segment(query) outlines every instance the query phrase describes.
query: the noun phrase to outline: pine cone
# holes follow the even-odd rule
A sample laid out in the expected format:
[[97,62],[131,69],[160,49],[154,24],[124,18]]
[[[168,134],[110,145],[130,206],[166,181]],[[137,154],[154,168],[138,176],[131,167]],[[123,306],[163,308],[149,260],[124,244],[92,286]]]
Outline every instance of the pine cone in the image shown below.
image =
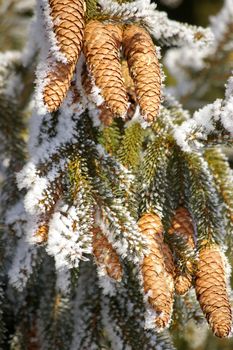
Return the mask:
[[177,234],[186,238],[188,246],[192,249],[194,249],[195,245],[194,240],[194,229],[191,215],[187,209],[183,207],[179,207],[176,211],[174,217],[172,221],[171,227],[168,232],[171,234],[177,233]]
[[[183,238],[186,243],[187,247],[190,251],[194,250],[195,246],[194,239],[194,229],[191,216],[188,210],[183,207],[179,207],[176,212],[172,221],[171,227],[168,232],[170,235],[176,234],[177,237]],[[194,270],[194,266],[192,261],[191,261],[189,256],[187,256],[187,260],[185,264],[185,271],[181,271],[177,266],[176,270],[175,287],[177,294],[183,295],[191,288],[192,284],[192,274],[191,274]],[[182,253],[178,251],[177,253],[179,261],[179,254]]]
[[124,116],[127,110],[127,96],[122,76],[119,51],[122,39],[122,30],[120,26],[108,24],[103,24],[97,21],[92,21],[87,24],[85,31],[84,46],[84,53],[86,57],[88,67],[94,79],[96,86],[101,90],[101,94],[105,101],[106,105],[110,110],[114,116]]
[[44,88],[43,93],[43,97],[44,103],[49,113],[55,112],[60,106],[65,98],[71,83],[73,76],[76,64],[74,63],[69,64],[65,64],[60,62],[53,62],[52,67],[47,76],[48,82]]
[[144,291],[148,296],[148,301],[154,310],[158,315],[155,320],[155,325],[160,329],[165,328],[169,323],[171,316],[173,300],[173,289],[174,291],[173,274],[174,268],[172,259],[172,255],[168,246],[163,241],[163,227],[160,219],[157,215],[151,214],[144,214],[137,223],[142,233],[148,239],[148,247],[150,252],[144,259],[142,265],[142,274],[144,287]]
[[53,22],[53,29],[61,51],[67,59],[67,63],[76,63],[82,47],[83,42],[84,30],[85,0],[49,0],[51,11],[50,15],[51,15]]
[[44,222],[46,221],[42,222],[41,223],[36,231],[34,235],[37,241],[37,243],[43,243],[47,242],[48,238],[49,227],[48,222]]
[[172,253],[169,246],[165,243],[163,243],[162,248],[164,259],[165,266],[165,270],[164,277],[166,282],[167,288],[168,297],[167,302],[167,308],[166,312],[161,314],[161,316],[157,318],[156,323],[156,324],[159,329],[163,329],[169,322],[171,318],[171,314],[173,305],[174,295],[174,287],[175,267]]
[[163,241],[163,235],[162,237],[163,230],[163,226],[161,220],[159,216],[151,213],[146,213],[139,219],[138,224],[139,227],[142,232],[146,237],[154,239],[155,237],[162,241]]
[[134,82],[137,99],[143,116],[149,122],[153,122],[157,117],[159,110],[161,98],[161,77],[160,68],[154,45],[149,34],[142,28],[135,25],[130,25],[124,30],[123,39],[124,54],[127,60],[131,76]]
[[225,268],[223,258],[219,248],[217,245],[205,246],[200,250],[199,255],[198,269],[196,275],[195,284],[196,294],[203,312],[215,335],[221,338],[228,336],[231,330],[232,324],[232,314],[231,307],[227,293]]
[[184,273],[182,274],[179,270],[175,278],[175,289],[177,294],[180,295],[184,295],[192,286],[192,276],[188,273]]
[[103,235],[100,229],[101,228],[94,228],[92,232],[93,232],[93,252],[96,262],[97,265],[104,266],[108,275],[108,276],[117,281],[120,281],[122,278],[122,267],[118,256],[115,250],[109,242],[107,238]]

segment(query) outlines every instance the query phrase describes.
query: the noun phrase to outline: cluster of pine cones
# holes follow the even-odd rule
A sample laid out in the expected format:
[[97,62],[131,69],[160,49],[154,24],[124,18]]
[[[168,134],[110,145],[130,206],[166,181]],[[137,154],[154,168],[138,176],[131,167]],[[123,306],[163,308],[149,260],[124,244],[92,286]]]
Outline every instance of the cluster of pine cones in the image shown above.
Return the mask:
[[49,69],[43,91],[43,101],[48,111],[53,112],[59,108],[70,88],[80,54],[84,53],[86,63],[82,73],[82,82],[87,96],[91,97],[91,93],[96,86],[100,92],[103,101],[99,107],[102,114],[125,118],[130,107],[130,99],[139,105],[141,114],[146,121],[153,122],[158,114],[161,96],[161,79],[160,68],[154,45],[150,36],[144,28],[134,24],[124,25],[110,21],[101,22],[97,20],[85,21],[85,0],[49,0],[51,17],[53,25],[53,30],[59,51],[65,59],[61,61],[54,59],[52,51],[47,59]]
[[[196,295],[202,310],[214,334],[221,338],[229,336],[232,325],[232,312],[227,289],[226,266],[225,258],[219,246],[215,244],[205,244],[199,251],[197,260],[192,259],[190,253],[190,258],[186,255],[185,264],[180,264],[183,258],[182,255],[187,253],[177,250],[174,245],[171,250],[172,244],[168,245],[164,240],[164,230],[161,220],[158,215],[151,213],[146,213],[139,219],[138,223],[139,229],[148,242],[149,254],[145,256],[141,265],[141,269],[143,288],[149,305],[155,312],[154,324],[157,329],[161,330],[168,326],[171,319],[174,297],[175,293],[179,295],[184,295],[193,286],[195,287]],[[122,275],[122,269],[120,261],[115,250],[98,229],[95,229],[93,239],[93,252],[97,265],[104,265],[108,276],[120,282]],[[183,241],[186,245],[186,249],[196,253],[194,227],[191,216],[188,210],[183,207],[179,207],[176,211],[167,235],[171,236],[175,235]]]
[[[161,96],[161,80],[160,69],[153,42],[150,36],[145,29],[137,25],[131,24],[124,25],[108,21],[102,22],[95,20],[85,21],[85,0],[49,0],[53,29],[60,51],[66,57],[66,62],[53,59],[53,64],[49,66],[52,53],[48,58],[49,70],[43,92],[43,101],[48,111],[53,112],[57,110],[63,101],[70,87],[81,51],[85,54],[86,65],[84,69],[82,82],[87,95],[91,95],[92,89],[96,87],[100,90],[104,102],[99,106],[104,114],[109,114],[113,117],[125,117],[128,111],[130,97],[138,104],[142,115],[146,121],[153,122],[158,114]],[[192,260],[187,259],[185,268],[178,264],[180,258],[179,251],[172,252],[168,244],[164,242],[163,227],[159,216],[152,213],[146,213],[140,218],[138,225],[143,236],[147,237],[149,253],[142,262],[141,269],[144,292],[148,298],[148,302],[155,313],[155,325],[159,329],[163,329],[168,325],[171,318],[174,294],[184,295],[194,285],[200,305],[215,335],[219,337],[226,337],[230,334],[232,321],[231,308],[227,291],[225,264],[223,255],[216,244],[204,245],[200,250],[196,266]],[[94,228],[93,233],[93,252],[97,265],[105,266],[106,272],[111,278],[117,281],[121,280],[123,271],[118,255],[99,228]],[[180,207],[176,212],[169,232],[171,236],[175,234],[182,237],[190,251],[195,251],[194,229],[191,217],[187,209]]]

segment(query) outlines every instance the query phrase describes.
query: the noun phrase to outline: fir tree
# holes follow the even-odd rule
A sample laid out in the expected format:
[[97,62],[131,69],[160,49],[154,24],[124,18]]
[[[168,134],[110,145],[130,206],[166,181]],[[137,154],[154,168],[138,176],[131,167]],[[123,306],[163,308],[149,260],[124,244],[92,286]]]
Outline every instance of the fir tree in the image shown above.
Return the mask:
[[[37,0],[35,6],[33,1],[19,0],[16,6],[13,0],[0,5],[0,20],[10,12],[16,27],[5,25],[9,42],[15,40],[14,48],[6,45],[6,50],[0,53],[0,125],[1,237],[0,254],[2,263],[0,269],[0,349],[75,350],[174,349],[172,336],[182,332],[186,322],[191,319],[200,324],[205,318],[215,336],[222,338],[229,337],[232,329],[231,292],[229,281],[229,264],[226,257],[232,251],[233,207],[233,175],[225,151],[233,146],[233,79],[232,72],[233,34],[233,0],[225,0],[222,10],[212,19],[209,28],[204,28],[170,20],[165,12],[158,11],[156,5],[149,0]],[[34,10],[26,46],[21,50],[20,37],[14,30],[23,27]],[[177,84],[171,88],[167,86],[164,69],[176,79]],[[164,1],[169,6],[177,6],[179,1]],[[211,99],[210,92],[213,88],[216,100]]]

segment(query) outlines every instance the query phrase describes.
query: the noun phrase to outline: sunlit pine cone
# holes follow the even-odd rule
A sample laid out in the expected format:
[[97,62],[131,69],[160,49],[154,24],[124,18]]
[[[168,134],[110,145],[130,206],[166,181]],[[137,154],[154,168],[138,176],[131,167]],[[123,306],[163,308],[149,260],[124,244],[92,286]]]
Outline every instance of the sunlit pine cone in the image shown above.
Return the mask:
[[[195,246],[194,237],[194,228],[191,215],[187,209],[183,207],[179,207],[176,211],[173,219],[171,225],[171,227],[168,232],[170,235],[175,234],[179,237],[184,238],[187,243],[187,247],[191,250],[194,250]],[[186,271],[182,272],[177,268],[176,270],[175,287],[177,294],[183,295],[191,288],[192,284],[192,277],[191,273],[194,271],[194,267],[191,261],[187,257]]]
[[103,266],[106,270],[107,273],[109,277],[117,281],[121,281],[123,272],[119,257],[115,250],[111,244],[101,231],[100,228],[94,228],[92,231],[93,235],[93,239],[92,243],[93,247],[93,255],[94,255],[97,266]]
[[49,227],[48,222],[42,222],[40,223],[38,228],[34,234],[35,238],[36,238],[37,242],[41,244],[47,242],[48,238]]
[[172,253],[169,246],[165,243],[163,243],[162,247],[164,259],[165,267],[165,272],[164,276],[166,281],[167,289],[168,295],[169,293],[169,297],[167,300],[167,308],[168,312],[164,313],[156,319],[156,324],[159,329],[166,327],[166,326],[169,322],[171,318],[172,309],[174,300],[174,287],[175,267]]
[[192,286],[192,276],[188,273],[183,273],[183,274],[179,271],[178,271],[175,278],[175,287],[176,293],[180,295],[184,295]]
[[[49,113],[55,112],[59,108],[67,94],[73,77],[76,64],[75,63],[65,64],[61,62],[53,62],[46,78],[47,82],[43,90],[43,101]],[[48,61],[49,64],[49,58]]]
[[144,292],[148,295],[148,302],[157,314],[155,320],[155,324],[160,330],[165,328],[169,323],[171,317],[172,305],[170,283],[170,278],[167,282],[167,273],[170,269],[168,261],[171,259],[164,255],[164,250],[165,246],[163,240],[163,227],[159,216],[151,213],[147,213],[142,216],[138,222],[139,228],[142,234],[148,241],[149,254],[144,257],[141,268],[142,272]]
[[85,0],[49,0],[50,10],[51,8],[50,14],[53,24],[53,28],[60,50],[65,56],[68,63],[77,62],[78,57],[80,53],[83,44],[84,28],[85,4]]
[[199,253],[198,267],[195,280],[195,284],[196,294],[202,310],[213,332],[216,336],[222,338],[230,335],[232,324],[232,311],[227,291],[225,266],[222,253],[217,245],[210,245],[202,248]]
[[122,117],[126,114],[128,106],[126,90],[122,76],[120,57],[120,49],[122,38],[122,29],[120,26],[111,24],[103,24],[98,21],[90,21],[86,26],[84,40],[84,52],[89,70],[93,76],[95,84],[100,90],[101,95],[106,103],[106,107],[112,112],[113,116]]
[[161,77],[160,66],[152,39],[146,30],[136,25],[130,25],[125,28],[123,35],[123,46],[125,58],[126,58],[128,63],[130,74],[134,82],[136,94],[142,115],[146,121],[151,122],[155,121],[159,111],[161,99]]
[[192,218],[189,212],[186,208],[182,207],[179,207],[176,211],[173,219],[171,224],[171,228],[169,230],[169,234],[173,234],[176,233],[185,237],[190,248],[194,249],[195,245],[194,240],[194,228]]

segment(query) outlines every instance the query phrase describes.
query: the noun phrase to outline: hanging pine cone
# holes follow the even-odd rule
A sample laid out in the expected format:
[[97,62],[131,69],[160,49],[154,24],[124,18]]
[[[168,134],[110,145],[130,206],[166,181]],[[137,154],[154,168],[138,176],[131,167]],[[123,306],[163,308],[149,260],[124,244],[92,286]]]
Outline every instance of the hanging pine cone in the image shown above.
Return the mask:
[[159,329],[166,327],[171,319],[171,315],[173,303],[174,293],[174,287],[175,267],[172,253],[169,246],[165,243],[163,243],[162,248],[164,258],[165,268],[165,272],[164,277],[166,281],[167,291],[168,294],[167,305],[168,312],[160,317],[156,320],[156,324]]
[[158,315],[155,319],[155,324],[160,330],[165,328],[168,324],[171,318],[173,299],[173,295],[174,285],[172,281],[173,279],[172,275],[174,270],[171,253],[169,247],[163,243],[163,227],[159,216],[149,213],[143,215],[138,222],[138,225],[143,235],[148,241],[148,248],[150,252],[144,259],[142,265],[142,273],[144,290],[145,294],[148,294],[148,301],[151,306]]
[[[189,252],[193,252],[195,247],[194,238],[194,229],[192,221],[192,217],[187,209],[183,207],[179,207],[176,211],[174,217],[172,221],[171,227],[168,232],[172,235],[176,235],[177,238],[182,240],[185,244],[185,249],[187,249],[187,256],[185,259],[185,265],[184,267],[185,271],[180,271],[180,268],[176,267],[175,287],[177,294],[182,295],[186,293],[190,289],[192,285],[192,273],[194,270],[194,263],[189,255],[188,257]],[[177,255],[178,260],[186,253],[179,250],[175,248]]]
[[93,234],[93,243],[92,241],[93,248],[93,252],[95,259],[97,265],[102,266],[106,269],[108,276],[117,281],[120,281],[122,278],[122,267],[118,256],[115,250],[101,231],[100,228],[95,228],[92,230]]
[[199,255],[198,269],[196,275],[195,284],[196,294],[203,312],[215,335],[221,338],[226,337],[230,334],[232,323],[232,313],[227,291],[226,282],[226,273],[223,258],[219,248],[217,245],[205,246],[200,250]]
[[54,62],[46,78],[48,81],[43,91],[43,100],[45,105],[49,113],[55,112],[60,106],[65,98],[71,83],[73,76],[75,68],[75,63],[67,64],[60,62]]
[[131,76],[134,82],[137,99],[144,119],[149,122],[153,122],[156,118],[159,112],[161,97],[161,74],[158,60],[153,42],[149,34],[142,28],[135,25],[130,25],[124,30],[123,39],[124,54],[127,60]]
[[184,295],[192,286],[192,275],[188,273],[183,273],[183,274],[179,271],[176,272],[175,283],[175,289],[177,294],[180,295]]
[[34,235],[37,241],[37,243],[43,243],[47,242],[48,238],[48,234],[49,228],[48,222],[44,221],[43,223],[42,221],[35,233],[35,235]]
[[173,234],[176,233],[181,236],[185,237],[190,248],[194,249],[195,245],[194,240],[194,229],[191,215],[187,209],[183,207],[179,207],[176,211],[174,217],[172,221],[171,227],[169,230],[169,234]]
[[98,21],[90,21],[85,28],[84,47],[84,53],[86,57],[88,67],[94,79],[95,84],[100,90],[102,96],[106,104],[106,107],[109,108],[113,115],[123,117],[126,113],[128,105],[127,102],[127,96],[122,76],[119,51],[122,39],[122,30],[120,26],[108,24],[103,24]]
[[68,63],[77,62],[77,60],[82,48],[84,32],[85,0],[49,0],[49,3],[51,11],[50,14],[52,18],[53,24],[53,28],[59,47],[61,51],[65,56]]

